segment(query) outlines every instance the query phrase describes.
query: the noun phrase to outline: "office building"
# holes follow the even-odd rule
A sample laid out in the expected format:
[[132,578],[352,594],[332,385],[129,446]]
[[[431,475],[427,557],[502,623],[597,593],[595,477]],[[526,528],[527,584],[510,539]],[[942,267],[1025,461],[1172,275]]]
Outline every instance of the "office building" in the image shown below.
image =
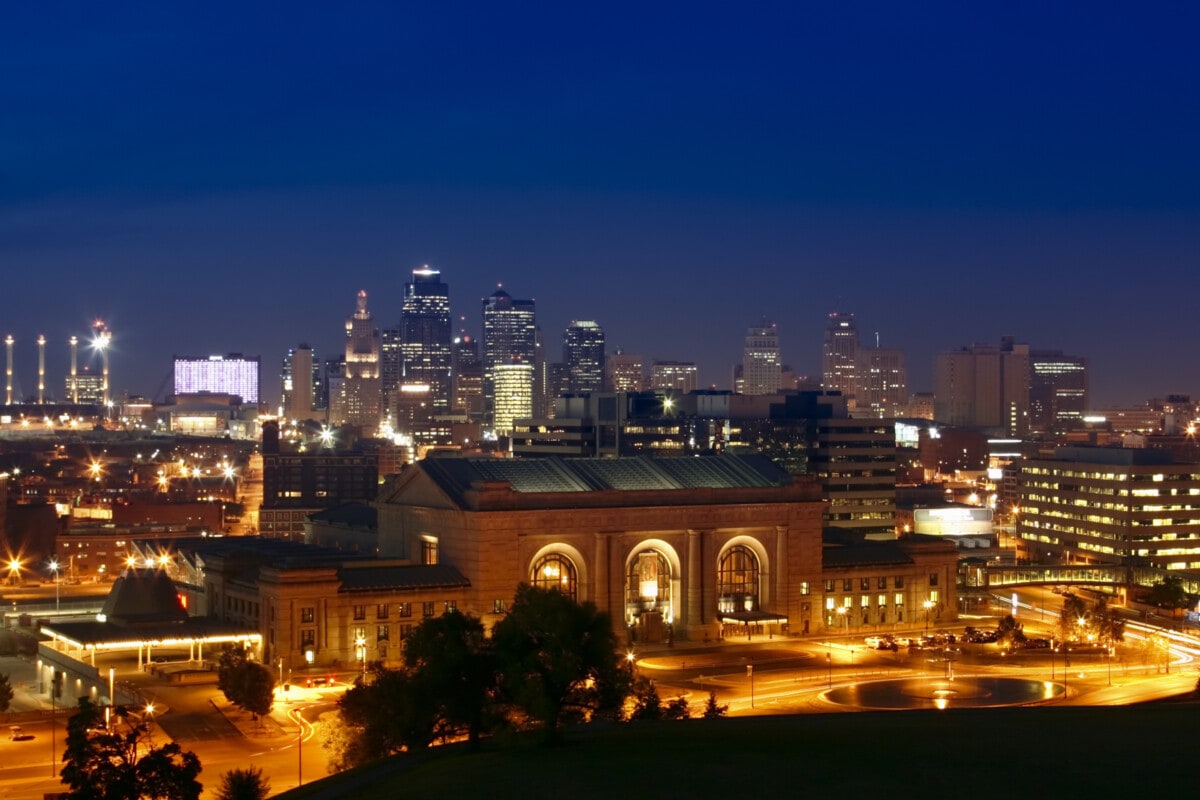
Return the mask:
[[1043,433],[1061,432],[1082,427],[1084,414],[1088,411],[1088,374],[1087,359],[1076,356],[1065,355],[1059,350],[1031,350],[1030,355],[1029,427],[1032,432]]
[[643,357],[637,354],[626,354],[619,347],[616,352],[606,356],[605,373],[605,390],[616,392],[637,392],[642,391],[645,381],[645,363]]
[[482,353],[484,406],[485,422],[494,422],[496,401],[495,378],[497,367],[505,365],[526,364],[530,369],[531,394],[534,389],[534,373],[539,360],[538,355],[538,332],[535,319],[535,301],[514,299],[505,291],[499,290],[482,301]]
[[750,327],[745,335],[742,365],[742,393],[749,395],[777,394],[780,388],[781,372],[781,359],[778,332],[775,323],[764,319],[759,327]]
[[904,350],[896,348],[875,348],[859,348],[855,370],[856,388],[854,393],[856,413],[880,418],[903,416],[908,401],[907,376]]
[[463,333],[454,339],[452,346],[452,410],[459,414],[464,414],[473,419],[481,418],[483,410],[483,372],[477,339]]
[[1170,570],[1200,570],[1200,464],[1174,462],[1167,450],[1081,446],[1056,448],[1053,458],[1030,458],[1022,463],[1018,478],[1019,508],[1016,531],[1035,561],[1074,564],[1140,564]]
[[401,368],[398,378],[399,384],[416,384],[429,386],[429,400],[434,414],[447,413],[450,408],[452,359],[450,306],[448,285],[441,281],[440,271],[424,267],[413,270],[412,279],[405,287],[405,295],[401,312],[400,343]]
[[1030,352],[1028,344],[1016,344],[1010,337],[1004,337],[999,346],[979,344],[937,355],[935,366],[935,417],[938,422],[949,425],[976,427],[1001,432],[1010,436],[1021,436],[1028,431],[1030,386]]
[[256,356],[247,358],[238,353],[225,356],[213,355],[206,358],[174,357],[174,392],[175,396],[206,393],[239,396],[244,404],[256,404],[259,400],[260,359]]
[[853,411],[855,392],[857,388],[858,336],[854,314],[846,312],[834,312],[829,314],[823,342],[822,357],[822,375],[821,388],[827,392],[839,392],[847,399],[848,407]]
[[568,391],[572,393],[599,392],[603,387],[605,362],[605,337],[603,329],[594,321],[573,321],[564,333],[563,346],[563,362],[566,367],[568,378]]
[[282,406],[284,416],[292,420],[307,420],[322,416],[314,413],[321,384],[318,361],[315,352],[310,345],[302,343],[295,348],[290,349],[283,362],[282,379]]
[[512,431],[514,420],[531,417],[533,411],[533,398],[534,382],[532,365],[527,363],[497,364],[493,372],[493,428],[498,434]]
[[650,382],[647,388],[652,391],[662,390],[667,391],[673,391],[680,394],[687,394],[696,390],[698,386],[698,370],[696,364],[691,362],[660,360],[655,360],[651,366]]

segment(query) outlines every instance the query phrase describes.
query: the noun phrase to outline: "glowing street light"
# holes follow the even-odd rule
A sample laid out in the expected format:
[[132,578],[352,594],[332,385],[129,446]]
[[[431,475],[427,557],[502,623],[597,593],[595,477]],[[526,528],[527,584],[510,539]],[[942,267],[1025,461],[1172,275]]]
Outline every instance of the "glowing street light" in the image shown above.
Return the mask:
[[21,585],[21,578],[20,574],[22,566],[21,560],[15,557],[11,557],[8,563],[9,577],[8,582],[13,585]]
[[60,610],[60,592],[59,588],[60,584],[59,577],[59,570],[60,566],[56,559],[52,559],[49,563],[49,568],[54,574],[56,594],[56,615]]
[[923,603],[923,607],[925,611],[925,634],[928,635],[929,631],[929,614],[934,605],[932,601],[927,599]]

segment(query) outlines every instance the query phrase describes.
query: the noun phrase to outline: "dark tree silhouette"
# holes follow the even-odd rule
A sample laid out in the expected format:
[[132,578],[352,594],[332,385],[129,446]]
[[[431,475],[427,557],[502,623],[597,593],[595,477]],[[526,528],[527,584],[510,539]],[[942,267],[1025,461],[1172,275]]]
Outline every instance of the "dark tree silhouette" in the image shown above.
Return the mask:
[[477,750],[497,683],[496,661],[481,619],[452,610],[440,617],[424,620],[405,641],[403,652],[412,680],[437,703],[436,713],[440,723],[450,728],[466,730],[471,749]]

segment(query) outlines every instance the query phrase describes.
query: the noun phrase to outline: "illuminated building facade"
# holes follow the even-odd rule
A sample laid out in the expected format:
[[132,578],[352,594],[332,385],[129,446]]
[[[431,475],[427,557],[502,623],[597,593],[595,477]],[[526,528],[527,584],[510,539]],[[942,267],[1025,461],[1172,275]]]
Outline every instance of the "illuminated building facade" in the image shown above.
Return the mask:
[[[497,368],[504,365],[525,364],[530,368],[530,391],[533,391],[533,371],[540,360],[538,356],[538,335],[535,317],[535,301],[514,299],[505,291],[499,290],[482,301],[482,345],[483,391],[485,422],[494,422],[497,401],[495,384]],[[530,416],[528,412],[518,416]]]
[[335,401],[331,408],[330,421],[336,424],[346,424],[373,431],[382,421],[382,387],[380,369],[380,334],[369,311],[367,293],[359,290],[356,300],[356,310],[345,322],[345,350],[343,371]]
[[904,350],[897,348],[860,348],[857,355],[856,374],[855,406],[858,413],[881,418],[902,416],[908,402],[907,377]]
[[605,375],[605,390],[616,392],[642,392],[645,381],[645,363],[642,355],[632,354],[627,354],[619,349],[614,353],[606,356]]
[[775,323],[763,319],[761,326],[749,328],[745,336],[742,366],[743,393],[749,395],[762,395],[779,393],[781,377],[781,358],[778,332]]
[[206,358],[174,357],[174,395],[191,395],[205,393],[239,396],[244,404],[255,404],[259,402],[260,368],[260,357],[245,357],[240,354],[231,354],[227,356],[212,355]]
[[493,373],[494,388],[493,407],[493,427],[498,432],[507,432],[513,429],[515,419],[531,417],[533,410],[533,368],[531,364],[522,363],[495,365]]
[[681,394],[685,394],[695,391],[698,386],[698,370],[695,362],[690,362],[663,360],[655,360],[651,366],[648,390],[672,390]]
[[1030,363],[1031,375],[1029,397],[1029,430],[1042,433],[1063,431],[1082,427],[1084,414],[1088,411],[1088,392],[1089,388],[1087,358],[1065,355],[1059,350],[1035,350],[1030,352]]
[[568,391],[573,393],[594,392],[601,391],[603,387],[605,362],[605,335],[603,330],[595,321],[573,321],[564,333],[563,350],[563,359],[567,373]]
[[1036,561],[1075,564],[1120,564],[1132,559],[1149,566],[1173,570],[1200,570],[1200,463],[1173,463],[1166,450],[1095,447],[1058,447],[1054,459],[1036,458],[1023,462],[1018,478],[1019,508],[1017,532]]
[[853,409],[856,389],[859,342],[854,313],[834,312],[829,314],[822,349],[822,376],[821,387],[825,392],[837,391],[847,398],[848,408]]
[[290,350],[284,360],[281,376],[282,384],[282,401],[283,413],[289,420],[305,420],[314,418],[314,411],[317,407],[317,399],[320,388],[319,362],[312,347],[307,344],[302,344]]
[[463,333],[454,339],[452,347],[452,408],[456,413],[464,414],[473,419],[480,419],[483,411],[483,371],[479,351],[478,340]]
[[935,363],[935,417],[938,422],[949,425],[966,426],[1001,431],[1010,436],[1020,436],[1028,431],[1030,390],[1030,351],[1028,345],[1016,343],[1006,336],[999,346],[975,344],[968,348],[938,354]]
[[[397,384],[419,384],[429,386],[429,401],[434,414],[449,412],[450,405],[452,357],[449,288],[441,279],[439,271],[425,267],[412,270],[412,281],[406,284],[400,324],[400,372]],[[396,388],[385,386],[385,390]]]

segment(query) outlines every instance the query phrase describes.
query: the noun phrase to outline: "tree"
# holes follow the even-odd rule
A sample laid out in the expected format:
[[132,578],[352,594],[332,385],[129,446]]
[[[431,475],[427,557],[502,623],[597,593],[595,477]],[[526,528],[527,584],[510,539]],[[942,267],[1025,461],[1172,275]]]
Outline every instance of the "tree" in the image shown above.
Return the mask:
[[664,718],[664,712],[659,695],[653,681],[644,678],[640,678],[634,682],[633,691],[635,705],[629,717],[633,720],[658,720]]
[[470,748],[477,751],[497,682],[496,662],[481,619],[452,610],[440,617],[424,620],[405,641],[403,652],[412,680],[437,703],[434,713],[448,728],[466,729]]
[[726,717],[728,710],[728,704],[718,705],[715,691],[710,691],[703,714],[703,719],[712,719]]
[[0,713],[6,713],[10,707],[14,696],[14,692],[7,674],[0,674]]
[[1011,614],[1007,614],[998,621],[997,628],[997,640],[1002,644],[1010,648],[1018,645],[1025,640],[1023,628],[1015,619]]
[[1152,586],[1147,596],[1147,602],[1159,608],[1174,610],[1187,607],[1189,603],[1188,597],[1182,583],[1182,579],[1178,576],[1168,576],[1163,580],[1158,582]]
[[1101,598],[1093,612],[1092,619],[1097,635],[1101,641],[1111,646],[1115,642],[1120,642],[1124,640],[1125,620],[1119,617],[1109,606],[1106,598]]
[[251,766],[245,769],[235,769],[228,771],[222,776],[221,783],[216,795],[217,800],[266,800],[270,792],[270,782],[258,767]]
[[236,647],[227,647],[222,653],[219,664],[218,675],[218,687],[230,702],[251,713],[254,717],[269,714],[273,704],[275,683],[274,676],[270,669],[260,663],[249,660],[244,649]]
[[687,700],[682,694],[667,703],[663,710],[663,718],[669,720],[683,720],[690,719],[691,714],[689,704]]
[[438,703],[412,675],[409,670],[394,670],[375,667],[370,682],[357,685],[348,690],[338,702],[340,723],[326,739],[324,745],[330,752],[330,769],[346,769],[399,752],[422,750],[434,739]]
[[197,778],[201,770],[200,759],[174,742],[161,746],[154,746],[147,724],[131,716],[125,707],[116,707],[111,726],[107,731],[97,732],[103,725],[104,716],[100,708],[84,698],[79,701],[79,710],[68,720],[66,748],[61,775],[62,781],[70,790],[63,796],[77,800],[139,800],[145,798],[168,800],[198,800],[202,787]]
[[1063,641],[1071,641],[1077,638],[1080,632],[1079,620],[1087,620],[1087,605],[1079,596],[1072,594],[1065,594],[1063,598],[1062,610],[1058,625],[1058,638]]
[[592,603],[577,603],[560,591],[521,584],[509,613],[493,627],[492,638],[501,673],[501,693],[517,709],[542,728],[548,741],[557,741],[561,723],[573,719],[586,719],[598,716],[619,716],[628,692],[628,673],[618,665],[615,639],[609,615],[598,611]]

